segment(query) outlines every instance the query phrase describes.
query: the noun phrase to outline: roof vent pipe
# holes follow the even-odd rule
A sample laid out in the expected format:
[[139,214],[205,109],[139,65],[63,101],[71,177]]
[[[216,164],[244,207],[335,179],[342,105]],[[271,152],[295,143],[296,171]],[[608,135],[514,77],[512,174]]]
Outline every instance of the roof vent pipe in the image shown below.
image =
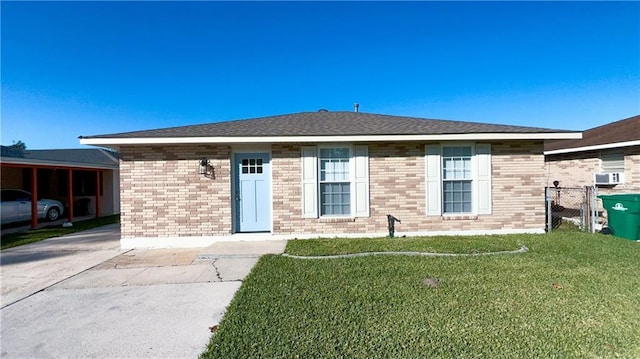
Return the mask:
[[354,103],[354,112],[357,112],[355,113],[359,112],[359,105],[358,103]]

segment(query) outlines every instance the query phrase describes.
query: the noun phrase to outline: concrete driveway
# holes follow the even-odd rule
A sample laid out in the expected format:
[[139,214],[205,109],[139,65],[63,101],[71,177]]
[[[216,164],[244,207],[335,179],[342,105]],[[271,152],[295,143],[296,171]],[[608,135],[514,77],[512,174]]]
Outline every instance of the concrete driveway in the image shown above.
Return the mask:
[[135,250],[125,251],[119,250],[119,226],[114,225],[2,251],[1,260],[2,297],[0,357],[5,358],[20,358],[27,357],[50,358],[195,358],[207,345],[211,334],[209,327],[218,324],[235,293],[260,256],[266,253],[282,253],[285,241],[219,243],[207,248],[191,249]]
[[120,235],[118,223],[66,236],[54,238],[0,251],[1,279],[1,308],[6,306],[40,291],[70,277],[95,266],[122,253],[119,242]]

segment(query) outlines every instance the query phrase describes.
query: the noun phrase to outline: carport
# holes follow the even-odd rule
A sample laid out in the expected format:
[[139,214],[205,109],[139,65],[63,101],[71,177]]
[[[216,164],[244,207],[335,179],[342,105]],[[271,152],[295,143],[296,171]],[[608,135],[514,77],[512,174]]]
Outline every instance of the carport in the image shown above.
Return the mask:
[[[2,189],[13,188],[26,190],[31,192],[31,228],[38,228],[39,224],[37,213],[37,199],[46,196],[63,202],[66,206],[65,215],[69,222],[73,222],[76,211],[80,211],[79,215],[95,214],[95,217],[119,213],[119,167],[117,153],[99,149],[46,150],[12,151],[3,146],[0,161],[2,176]],[[105,207],[105,200],[109,204]]]

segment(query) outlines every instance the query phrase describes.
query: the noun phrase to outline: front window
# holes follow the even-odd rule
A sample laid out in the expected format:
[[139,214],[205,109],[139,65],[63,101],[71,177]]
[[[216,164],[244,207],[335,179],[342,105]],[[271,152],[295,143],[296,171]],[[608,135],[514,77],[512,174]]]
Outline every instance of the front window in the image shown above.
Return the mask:
[[320,214],[323,216],[342,216],[351,214],[351,200],[350,165],[350,150],[347,146],[343,148],[321,148],[319,153],[320,199]]
[[442,163],[443,197],[444,213],[472,213],[472,151],[471,147],[443,147],[442,152]]

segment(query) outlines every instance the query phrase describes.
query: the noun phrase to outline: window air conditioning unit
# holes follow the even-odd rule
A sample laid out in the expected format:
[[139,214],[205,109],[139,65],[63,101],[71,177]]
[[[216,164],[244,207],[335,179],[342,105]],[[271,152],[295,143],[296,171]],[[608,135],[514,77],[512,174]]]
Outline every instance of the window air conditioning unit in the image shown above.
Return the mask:
[[597,185],[611,185],[620,184],[624,182],[624,173],[598,173],[594,174],[594,183]]

